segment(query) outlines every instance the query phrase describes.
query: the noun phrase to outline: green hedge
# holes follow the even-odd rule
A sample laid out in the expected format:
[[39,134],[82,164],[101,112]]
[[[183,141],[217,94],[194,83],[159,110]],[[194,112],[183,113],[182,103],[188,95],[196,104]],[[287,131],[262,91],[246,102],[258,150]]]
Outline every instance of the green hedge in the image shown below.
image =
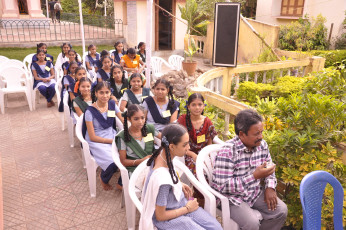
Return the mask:
[[336,62],[341,62],[342,60],[346,60],[346,50],[326,50],[328,51],[322,50],[313,50],[309,52],[314,56],[320,56],[326,58],[325,64],[325,68],[326,67],[334,66],[332,65]]
[[248,82],[241,82],[237,91],[237,98],[242,99],[248,101],[251,105],[257,101],[257,96],[261,98],[272,97],[286,97],[293,93],[297,93],[302,91],[304,84],[306,80],[305,78],[290,76],[285,76],[279,78],[271,84],[256,83],[248,81]]

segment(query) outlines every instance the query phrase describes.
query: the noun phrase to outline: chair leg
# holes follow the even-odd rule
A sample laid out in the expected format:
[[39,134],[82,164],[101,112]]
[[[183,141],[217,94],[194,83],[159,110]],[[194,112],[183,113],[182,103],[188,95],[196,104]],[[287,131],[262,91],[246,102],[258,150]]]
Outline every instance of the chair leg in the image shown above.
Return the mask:
[[32,91],[31,95],[32,99],[31,97],[32,101],[32,106],[33,110],[36,110],[36,101],[35,103],[36,98],[36,94],[35,90],[33,91]]
[[97,165],[95,168],[94,162],[93,162],[91,167],[87,168],[88,180],[90,192],[90,196],[92,197],[96,197],[96,173]]
[[122,199],[121,204],[121,208],[124,208],[125,204],[125,201],[124,190],[122,190],[122,195],[121,193]]
[[62,111],[60,114],[61,125],[62,129],[63,132],[65,129],[65,121],[64,117],[65,119],[65,115]]
[[29,91],[27,91],[25,92],[27,99],[30,111],[33,111],[32,102],[31,95]]
[[2,91],[0,91],[0,109],[2,114],[6,113],[5,112],[4,97],[4,95]]
[[84,155],[84,152],[82,148],[81,151],[83,164],[83,168],[86,168],[86,163]]
[[73,133],[74,127],[73,122],[71,117],[69,117],[68,120],[68,131],[70,146],[72,149],[74,146],[74,131]]

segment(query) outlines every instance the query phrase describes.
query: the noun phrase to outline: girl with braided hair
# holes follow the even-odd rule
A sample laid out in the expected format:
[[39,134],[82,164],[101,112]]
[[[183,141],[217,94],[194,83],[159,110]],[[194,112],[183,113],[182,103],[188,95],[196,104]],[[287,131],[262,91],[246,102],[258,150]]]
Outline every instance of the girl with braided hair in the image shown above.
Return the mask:
[[102,68],[98,69],[96,76],[98,82],[105,81],[109,81],[111,69],[113,62],[113,60],[108,56],[103,56],[100,60],[100,61],[102,64]]
[[[147,124],[146,125],[145,110],[141,105],[133,104],[128,107],[127,111],[123,113],[124,121],[124,130],[119,133],[116,137],[116,141],[120,156],[120,161],[127,169],[131,173],[133,172],[137,165],[150,157],[154,150],[154,136],[160,138],[160,133],[155,129],[153,125]],[[128,128],[127,120],[132,124]]]
[[147,116],[147,120],[148,124],[153,124],[157,130],[161,132],[168,124],[176,121],[178,116],[179,108],[179,103],[173,99],[173,88],[167,80],[160,78],[155,83],[153,87],[154,95],[156,96],[150,97],[152,96],[146,98],[143,103],[143,107],[148,110]]
[[189,96],[186,105],[187,113],[179,117],[178,123],[186,127],[188,131],[189,135],[189,141],[190,149],[185,157],[185,163],[192,173],[196,176],[196,169],[195,164],[197,156],[201,149],[208,145],[212,144],[212,140],[217,134],[217,133],[213,124],[209,118],[202,115],[205,107],[205,102],[203,96],[199,93],[194,93]]
[[69,66],[72,61],[73,61],[77,62],[78,66],[81,66],[82,64],[83,63],[79,62],[77,52],[75,50],[71,49],[68,52],[68,59],[70,59],[62,64],[62,68],[64,72],[64,75],[67,75],[68,73]]
[[220,223],[206,211],[199,207],[197,200],[192,197],[192,191],[189,186],[181,182],[179,176],[174,169],[173,162],[174,157],[181,157],[185,155],[189,149],[189,136],[185,127],[178,124],[169,124],[163,129],[161,147],[155,151],[146,164],[151,167],[145,182],[142,197],[143,208],[139,225],[139,229],[151,230],[155,227],[159,229],[166,229],[183,230],[190,229],[199,230],[203,229],[214,230],[218,230],[222,229]]
[[[53,56],[47,53],[47,44],[43,43],[39,43],[38,45],[37,43],[37,53],[39,50],[43,50],[46,56],[45,59],[45,61],[50,61],[52,64],[54,60]],[[33,62],[37,62],[38,60],[37,54],[35,54],[34,56],[33,54],[32,61]]]
[[134,73],[130,76],[129,81],[129,89],[125,90],[123,95],[122,97],[122,101],[120,105],[120,110],[123,112],[126,108],[132,104],[142,104],[143,100],[147,97],[152,95],[152,94],[149,88],[142,87],[144,86],[142,75],[138,73]]
[[84,77],[79,80],[78,95],[73,101],[73,105],[72,109],[79,117],[84,113],[87,108],[87,107],[92,105],[91,92],[91,85],[92,83],[90,79],[86,77]]
[[121,96],[122,97],[125,90],[128,89],[128,81],[125,77],[123,70],[123,68],[119,65],[116,64],[112,66],[110,74],[110,85],[112,89],[112,93],[117,100],[120,100]]
[[[92,105],[87,108],[84,114],[82,130],[83,136],[88,143],[90,151],[94,158],[97,164],[102,169],[100,175],[101,184],[104,190],[109,190],[112,188],[109,184],[110,179],[117,170],[117,167],[114,162],[112,155],[112,143],[117,133],[115,115],[123,122],[120,111],[118,107],[113,100],[110,100],[111,90],[108,82],[98,82],[94,89],[96,100]],[[121,179],[119,179],[118,184],[121,185]]]

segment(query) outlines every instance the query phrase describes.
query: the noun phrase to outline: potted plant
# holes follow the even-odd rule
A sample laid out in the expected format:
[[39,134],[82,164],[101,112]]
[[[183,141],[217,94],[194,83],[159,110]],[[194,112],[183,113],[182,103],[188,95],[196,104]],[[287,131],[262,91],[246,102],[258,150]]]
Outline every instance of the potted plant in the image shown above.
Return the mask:
[[[182,68],[187,72],[188,76],[193,76],[196,70],[197,66],[197,62],[193,60],[194,53],[195,54],[199,49],[196,45],[194,39],[191,39],[189,35],[188,43],[188,47],[184,51],[185,60],[182,63]],[[188,56],[189,58],[189,59],[187,58]]]

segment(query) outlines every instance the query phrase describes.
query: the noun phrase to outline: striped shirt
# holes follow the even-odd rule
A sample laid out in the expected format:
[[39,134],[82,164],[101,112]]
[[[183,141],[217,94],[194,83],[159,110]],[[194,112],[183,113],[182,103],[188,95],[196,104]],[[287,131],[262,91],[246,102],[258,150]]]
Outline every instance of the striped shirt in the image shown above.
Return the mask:
[[[250,151],[241,141],[237,135],[236,137],[226,142],[226,143],[221,149],[216,156],[214,165],[212,181],[212,187],[228,198],[235,205],[239,205],[243,202],[247,203],[251,208],[262,191],[261,180],[259,179],[255,179],[253,173],[258,165],[259,166],[265,162],[271,161],[271,156],[266,142],[262,140],[261,144]],[[265,188],[269,187],[275,189],[277,183],[275,173],[265,178]]]

